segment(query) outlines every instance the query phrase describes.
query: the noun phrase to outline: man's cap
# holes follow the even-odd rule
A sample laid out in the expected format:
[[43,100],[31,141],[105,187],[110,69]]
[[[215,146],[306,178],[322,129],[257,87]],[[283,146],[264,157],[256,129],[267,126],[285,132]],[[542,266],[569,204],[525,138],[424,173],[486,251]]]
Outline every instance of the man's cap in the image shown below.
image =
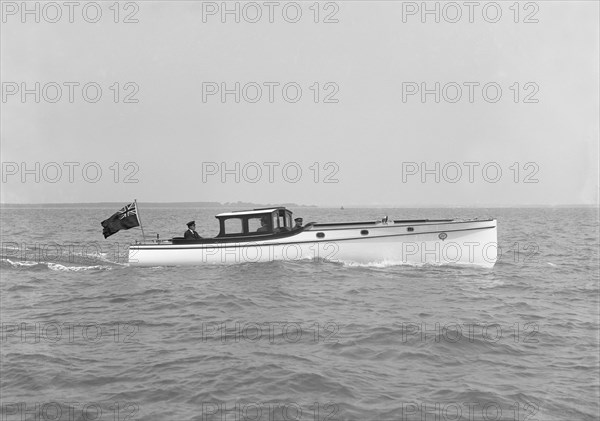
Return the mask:
[[294,221],[297,222],[302,222],[303,220],[303,218],[297,217],[299,218],[295,218]]
[[195,225],[195,221],[191,221],[186,224],[188,227],[189,227],[193,225]]

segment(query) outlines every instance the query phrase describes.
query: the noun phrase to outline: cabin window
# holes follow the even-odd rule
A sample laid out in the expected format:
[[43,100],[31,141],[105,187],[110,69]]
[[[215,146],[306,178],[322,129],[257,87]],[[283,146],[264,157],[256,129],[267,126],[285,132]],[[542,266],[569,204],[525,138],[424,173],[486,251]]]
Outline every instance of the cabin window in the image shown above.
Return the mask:
[[231,219],[227,219],[224,221],[225,229],[225,233],[229,235],[230,234],[241,234],[243,233],[243,229],[242,220],[239,218],[229,218]]
[[271,216],[268,214],[264,214],[262,215],[258,215],[247,218],[248,222],[248,229],[247,234],[266,234],[272,232],[272,227],[270,226]]
[[259,216],[257,217],[253,217],[248,219],[248,232],[250,233],[254,233],[258,232],[259,228],[261,228],[261,217]]

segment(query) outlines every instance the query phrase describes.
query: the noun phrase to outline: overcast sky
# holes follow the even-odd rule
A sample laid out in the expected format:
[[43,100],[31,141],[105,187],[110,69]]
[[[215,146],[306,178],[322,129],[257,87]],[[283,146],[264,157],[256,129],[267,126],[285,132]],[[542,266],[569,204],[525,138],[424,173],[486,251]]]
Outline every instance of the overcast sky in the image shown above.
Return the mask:
[[[221,15],[221,2],[123,2],[117,14],[112,2],[80,3],[73,10],[40,4],[40,23],[35,22],[35,13],[23,14],[21,2],[3,2],[1,40],[2,101],[1,105],[2,203],[112,202],[235,201],[329,205],[443,205],[458,206],[598,204],[599,58],[598,1],[523,3],[516,9],[511,2],[499,2],[501,15],[494,5],[470,10],[459,1],[459,9],[439,2],[440,22],[436,24],[434,14],[422,15],[421,2],[319,2],[280,2],[271,9],[263,3],[228,3],[232,9],[239,6],[239,24],[234,14]],[[239,85],[239,103],[235,102],[236,81]],[[94,103],[98,86],[103,95]],[[221,98],[223,86],[232,92]],[[432,92],[422,98],[422,87]],[[103,15],[96,19],[97,3]],[[23,97],[23,87],[32,91]]]

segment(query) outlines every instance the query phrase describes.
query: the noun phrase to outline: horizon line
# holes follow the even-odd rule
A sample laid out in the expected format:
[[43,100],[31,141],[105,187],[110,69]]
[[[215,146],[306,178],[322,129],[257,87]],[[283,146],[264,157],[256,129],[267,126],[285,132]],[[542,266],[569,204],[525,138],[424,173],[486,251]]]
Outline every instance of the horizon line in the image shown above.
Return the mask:
[[[392,204],[388,203],[380,204],[365,204],[357,203],[345,205],[319,204],[300,204],[288,202],[270,204],[236,201],[238,202],[196,201],[192,202],[186,201],[172,201],[170,202],[141,202],[142,204],[153,205],[204,205],[202,207],[235,206],[239,204],[239,206],[273,206],[335,208],[355,208],[368,207],[391,208],[492,208],[496,207],[501,208],[531,208],[574,207],[599,207],[599,204],[587,203],[545,204],[413,204]],[[91,206],[106,205],[120,205],[126,202],[130,203],[133,201],[105,201],[101,202],[60,202],[10,203],[0,202],[0,207],[5,206],[9,207],[12,206],[63,206],[68,205],[72,206],[79,205]]]

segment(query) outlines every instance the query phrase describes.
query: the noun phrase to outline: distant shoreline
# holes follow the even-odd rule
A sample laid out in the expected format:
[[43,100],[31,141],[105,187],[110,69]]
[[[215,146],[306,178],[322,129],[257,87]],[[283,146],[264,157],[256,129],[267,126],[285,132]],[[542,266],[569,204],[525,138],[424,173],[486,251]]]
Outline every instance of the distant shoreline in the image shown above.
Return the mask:
[[[276,207],[281,206],[289,208],[309,208],[340,209],[342,206],[322,205],[307,205],[291,203],[271,204],[262,204],[243,202],[227,202],[223,203],[217,202],[137,202],[143,208],[253,208],[257,208]],[[510,205],[483,204],[471,205],[454,205],[442,204],[426,205],[406,204],[402,205],[384,204],[350,204],[344,206],[344,210],[358,209],[363,208],[410,208],[414,209],[423,208],[451,208],[461,209],[496,208],[598,208],[598,205],[592,204],[580,204],[546,205],[541,204],[531,205],[514,204]],[[99,202],[97,203],[0,203],[0,209],[5,208],[120,208],[127,204],[126,202]]]
[[[147,208],[154,207],[172,208],[170,207],[211,208],[234,207],[276,207],[280,206],[289,207],[319,207],[315,205],[302,205],[293,203],[271,204],[260,204],[244,202],[227,202],[223,203],[217,202],[144,202],[138,201],[138,206]],[[6,207],[7,208],[11,207],[18,208],[28,207],[37,208],[61,208],[86,207],[91,208],[118,207],[122,207],[131,202],[123,202],[71,203],[0,203],[0,208]]]

